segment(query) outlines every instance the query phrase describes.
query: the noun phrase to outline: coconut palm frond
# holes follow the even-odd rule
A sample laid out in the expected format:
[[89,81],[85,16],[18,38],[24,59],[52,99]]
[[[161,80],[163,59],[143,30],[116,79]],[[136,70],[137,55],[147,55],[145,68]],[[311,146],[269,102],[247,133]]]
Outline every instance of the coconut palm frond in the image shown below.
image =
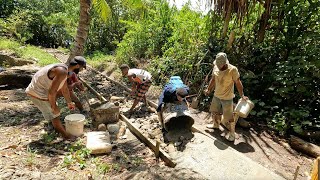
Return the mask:
[[106,22],[111,17],[112,13],[111,14],[111,9],[106,1],[107,0],[93,0],[93,3],[94,7],[100,15],[101,18]]
[[145,8],[145,6],[143,2],[141,1],[143,0],[124,0],[124,4],[131,8],[136,9],[141,9]]

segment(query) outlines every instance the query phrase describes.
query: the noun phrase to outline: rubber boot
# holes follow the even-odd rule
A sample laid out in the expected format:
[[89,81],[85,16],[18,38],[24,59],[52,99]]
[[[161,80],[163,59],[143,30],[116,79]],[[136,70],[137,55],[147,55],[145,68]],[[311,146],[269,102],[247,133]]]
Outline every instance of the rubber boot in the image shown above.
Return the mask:
[[213,124],[208,124],[206,127],[209,129],[219,129],[220,124],[221,120],[221,116],[219,115],[212,115],[213,120]]
[[226,137],[227,140],[233,142],[235,139],[235,122],[233,121],[234,122],[230,122],[230,130]]

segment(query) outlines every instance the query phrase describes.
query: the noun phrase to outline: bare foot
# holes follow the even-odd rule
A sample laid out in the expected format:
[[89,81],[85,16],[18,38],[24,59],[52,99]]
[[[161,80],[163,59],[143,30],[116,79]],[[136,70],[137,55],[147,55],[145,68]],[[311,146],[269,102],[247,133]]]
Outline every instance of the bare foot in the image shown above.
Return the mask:
[[71,133],[67,133],[63,135],[62,135],[65,140],[75,141],[77,138],[77,137],[70,134]]

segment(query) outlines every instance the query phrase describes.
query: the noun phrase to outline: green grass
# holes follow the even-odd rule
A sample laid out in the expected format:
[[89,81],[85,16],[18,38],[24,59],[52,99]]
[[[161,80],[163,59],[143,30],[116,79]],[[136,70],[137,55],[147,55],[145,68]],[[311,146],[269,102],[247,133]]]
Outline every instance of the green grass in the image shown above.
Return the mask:
[[40,48],[30,45],[23,45],[16,41],[11,39],[1,38],[0,39],[0,50],[8,50],[13,52],[19,57],[24,59],[37,60],[37,64],[41,66],[43,66],[54,63],[58,63],[59,61],[51,55]]
[[70,53],[70,50],[59,46],[57,49],[64,53]]
[[103,69],[107,67],[108,62],[110,62],[114,61],[114,56],[110,55],[106,55],[100,52],[97,52],[97,51],[92,54],[86,57],[86,58],[88,62],[88,64],[89,64],[95,68],[103,68]]
[[[4,50],[13,52],[19,57],[24,58],[22,59],[37,60],[37,65],[43,66],[54,63],[58,63],[59,61],[51,55],[40,48],[36,46],[28,45],[24,45],[12,39],[8,39],[1,37],[0,38],[0,50]],[[86,57],[86,58],[89,64],[95,68],[102,69],[107,69],[110,62],[114,62],[114,56],[110,55],[106,55],[100,52],[97,51],[92,54],[87,56]],[[69,49],[57,48],[63,52],[69,52]]]

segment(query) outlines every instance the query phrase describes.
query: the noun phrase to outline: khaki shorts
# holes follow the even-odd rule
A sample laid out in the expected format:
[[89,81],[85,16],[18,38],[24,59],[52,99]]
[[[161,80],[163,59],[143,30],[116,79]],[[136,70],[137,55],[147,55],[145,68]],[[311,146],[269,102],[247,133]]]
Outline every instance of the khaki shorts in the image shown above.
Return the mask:
[[51,106],[49,102],[50,101],[46,101],[40,100],[36,98],[29,96],[29,97],[36,107],[41,111],[43,116],[46,119],[44,120],[50,121],[54,119],[55,118],[60,116],[60,112],[59,114],[53,114]]
[[218,98],[214,96],[213,95],[212,101],[210,107],[210,112],[214,113],[223,114],[224,118],[224,119],[229,120],[233,120],[233,99],[229,100],[223,100]]

